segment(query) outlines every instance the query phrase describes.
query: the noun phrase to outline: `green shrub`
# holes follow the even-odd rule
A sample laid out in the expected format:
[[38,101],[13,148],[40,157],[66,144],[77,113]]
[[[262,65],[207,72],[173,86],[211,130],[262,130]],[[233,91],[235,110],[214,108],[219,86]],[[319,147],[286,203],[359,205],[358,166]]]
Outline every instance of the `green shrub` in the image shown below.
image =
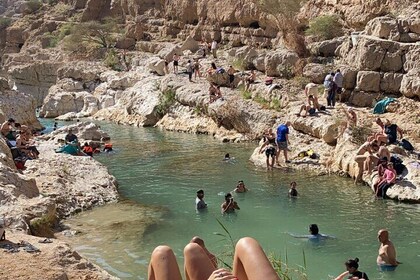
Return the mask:
[[356,144],[361,145],[366,142],[366,139],[372,134],[372,130],[370,127],[362,125],[358,126],[354,126],[352,129],[351,136],[352,134],[352,142],[354,142]]
[[107,52],[104,59],[104,64],[108,67],[116,71],[121,71],[122,69],[120,63],[119,58],[115,50],[113,49],[111,49],[107,51]]
[[48,48],[52,48],[56,47],[59,41],[59,38],[56,36],[50,33],[47,33],[43,35],[43,38],[49,41],[48,42],[48,43],[46,47]]
[[270,108],[276,110],[276,111],[280,111],[282,108],[282,104],[281,100],[277,99],[273,99],[270,103]]
[[325,15],[316,18],[309,23],[309,28],[305,32],[306,35],[311,35],[316,37],[320,40],[326,40],[334,38],[343,35],[343,29],[338,16],[334,15]]
[[173,88],[169,88],[167,89],[161,92],[161,93],[159,97],[159,103],[157,107],[157,111],[159,115],[165,115],[168,111],[169,109],[176,101],[175,97],[176,93],[174,89]]
[[11,18],[1,16],[0,19],[0,30],[7,28],[11,24],[12,20]]
[[234,68],[241,71],[245,71],[247,67],[247,65],[246,61],[242,58],[235,58],[231,63]]
[[262,97],[258,94],[254,97],[254,99],[253,100],[261,105],[262,107],[266,109],[270,107],[269,104],[270,102]]
[[28,0],[26,3],[26,11],[24,11],[28,14],[30,14],[34,13],[39,10],[42,6],[43,5],[41,1],[39,0]]
[[242,91],[242,97],[247,100],[252,98],[252,93],[250,91],[243,88]]

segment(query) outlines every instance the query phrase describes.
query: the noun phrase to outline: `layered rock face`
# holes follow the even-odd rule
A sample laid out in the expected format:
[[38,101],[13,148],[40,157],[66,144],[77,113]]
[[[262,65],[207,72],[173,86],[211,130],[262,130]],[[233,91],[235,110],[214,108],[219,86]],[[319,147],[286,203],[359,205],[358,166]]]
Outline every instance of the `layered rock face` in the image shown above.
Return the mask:
[[2,123],[9,118],[13,118],[17,122],[24,124],[34,129],[40,129],[41,125],[36,117],[35,113],[36,107],[36,101],[28,94],[23,93],[15,91],[10,89],[6,80],[1,79],[2,88],[0,88],[0,123]]

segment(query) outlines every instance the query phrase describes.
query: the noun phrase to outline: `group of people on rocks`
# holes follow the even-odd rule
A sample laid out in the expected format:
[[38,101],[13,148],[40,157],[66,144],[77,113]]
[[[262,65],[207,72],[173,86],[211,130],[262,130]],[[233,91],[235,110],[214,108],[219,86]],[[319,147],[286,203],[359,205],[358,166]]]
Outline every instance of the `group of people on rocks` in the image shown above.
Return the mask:
[[[83,146],[81,146],[77,136],[71,128],[69,128],[64,140],[64,145],[55,150],[57,153],[61,153],[68,154],[76,156],[93,156],[93,154],[100,152],[100,147],[98,144],[94,145],[93,143],[85,142]],[[111,141],[109,137],[101,139],[104,143],[104,147],[102,151],[109,152],[113,151],[113,146]]]
[[319,101],[319,86],[314,83],[308,83],[305,87],[304,93],[307,99],[306,104],[302,105],[298,114],[296,115],[299,116],[305,117],[308,115],[313,116],[318,111],[324,111],[328,108],[335,108],[337,96],[340,102],[342,101],[342,90],[344,78],[339,68],[334,72],[329,73],[325,78],[323,84],[324,90],[323,90],[326,101],[327,106],[321,105]]
[[7,144],[11,151],[13,159],[17,168],[20,169],[24,169],[24,167],[26,160],[30,160],[38,158],[40,154],[35,145],[33,139],[34,134],[30,128],[17,122],[11,117],[2,124],[0,129],[1,135],[5,140]]
[[398,142],[398,135],[401,140],[403,136],[403,130],[395,124],[391,123],[392,122],[386,118],[385,124],[380,118],[376,118],[376,124],[379,126],[380,130],[374,133],[367,138],[365,143],[361,145],[354,159],[358,165],[358,173],[355,180],[355,182],[361,181],[363,174],[371,175],[373,171],[377,171],[377,176],[376,180],[373,184],[374,191],[378,197],[386,198],[386,192],[396,181],[397,177],[402,171],[398,166],[398,173],[395,165],[402,164],[396,156],[392,156],[387,146],[395,144]]

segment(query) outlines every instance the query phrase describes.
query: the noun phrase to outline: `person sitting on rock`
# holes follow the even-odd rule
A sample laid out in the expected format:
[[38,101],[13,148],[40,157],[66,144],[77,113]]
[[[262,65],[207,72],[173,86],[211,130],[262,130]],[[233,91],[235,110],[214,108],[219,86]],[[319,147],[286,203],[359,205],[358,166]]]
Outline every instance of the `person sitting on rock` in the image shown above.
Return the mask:
[[229,84],[232,90],[233,89],[235,88],[235,83],[234,83],[236,70],[234,69],[232,65],[229,65],[229,67],[227,73],[229,76]]
[[233,191],[234,192],[239,193],[243,193],[248,191],[248,188],[247,188],[242,180],[238,181],[238,183],[236,187]]
[[210,104],[211,103],[212,103],[218,99],[223,97],[222,96],[220,89],[220,86],[217,85],[213,83],[211,83],[209,87]]
[[29,139],[32,135],[32,132],[29,127],[25,125],[21,125],[21,124],[16,122],[14,125],[17,130],[18,133],[20,134],[24,134],[29,136]]
[[250,74],[245,78],[245,90],[249,90],[250,85],[254,83],[256,80],[256,74],[255,70],[251,70]]
[[9,118],[8,120],[3,123],[0,130],[2,135],[8,139],[8,140],[15,141],[16,139],[15,132],[14,134],[13,125],[15,124],[15,120],[13,118]]
[[82,151],[83,149],[83,152],[87,155],[92,157],[93,155],[93,148],[88,144],[90,143],[85,142]]
[[69,129],[67,135],[65,137],[65,142],[68,143],[66,144],[71,143],[75,141],[77,142],[78,141],[78,137],[74,134],[73,135],[73,130],[71,129]]
[[355,183],[359,182],[361,179],[364,171],[367,171],[367,173],[371,173],[370,166],[372,165],[368,164],[369,159],[374,156],[373,154],[379,150],[379,146],[376,140],[372,140],[374,141],[368,141],[363,144],[358,150],[354,159],[357,162],[358,166],[358,173],[355,179]]
[[386,193],[387,189],[391,187],[395,183],[396,179],[397,172],[396,171],[393,167],[393,163],[388,161],[387,166],[381,179],[377,185],[377,187],[375,191],[377,197],[387,198]]
[[394,124],[392,124],[387,118],[384,124],[383,134],[379,135],[377,135],[376,139],[379,143],[394,144],[397,142],[397,132],[402,140],[403,136],[403,131],[398,125]]
[[209,75],[213,75],[212,74],[216,73],[217,69],[217,67],[215,63],[216,62],[212,62],[210,67],[207,71],[208,76]]
[[27,156],[32,159],[37,159],[39,155],[39,152],[36,147],[29,142],[29,135],[26,133],[22,133],[18,135],[16,139],[16,147]]
[[306,105],[302,105],[298,114],[297,115],[297,116],[301,116],[301,113],[304,112],[304,115],[301,117],[306,117],[308,113],[311,116],[315,115],[317,107],[314,97],[312,95],[308,97],[308,104]]
[[113,146],[110,138],[109,137],[105,137],[104,139],[103,137],[104,144],[105,142],[104,146],[103,151],[108,152],[114,151],[113,150]]

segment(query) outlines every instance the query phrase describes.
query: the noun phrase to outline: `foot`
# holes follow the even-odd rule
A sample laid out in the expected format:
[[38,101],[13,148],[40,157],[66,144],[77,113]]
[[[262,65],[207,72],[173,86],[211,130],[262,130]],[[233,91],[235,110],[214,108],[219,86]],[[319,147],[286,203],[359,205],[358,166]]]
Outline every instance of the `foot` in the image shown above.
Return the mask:
[[290,160],[286,160],[285,163],[291,163],[291,161]]

